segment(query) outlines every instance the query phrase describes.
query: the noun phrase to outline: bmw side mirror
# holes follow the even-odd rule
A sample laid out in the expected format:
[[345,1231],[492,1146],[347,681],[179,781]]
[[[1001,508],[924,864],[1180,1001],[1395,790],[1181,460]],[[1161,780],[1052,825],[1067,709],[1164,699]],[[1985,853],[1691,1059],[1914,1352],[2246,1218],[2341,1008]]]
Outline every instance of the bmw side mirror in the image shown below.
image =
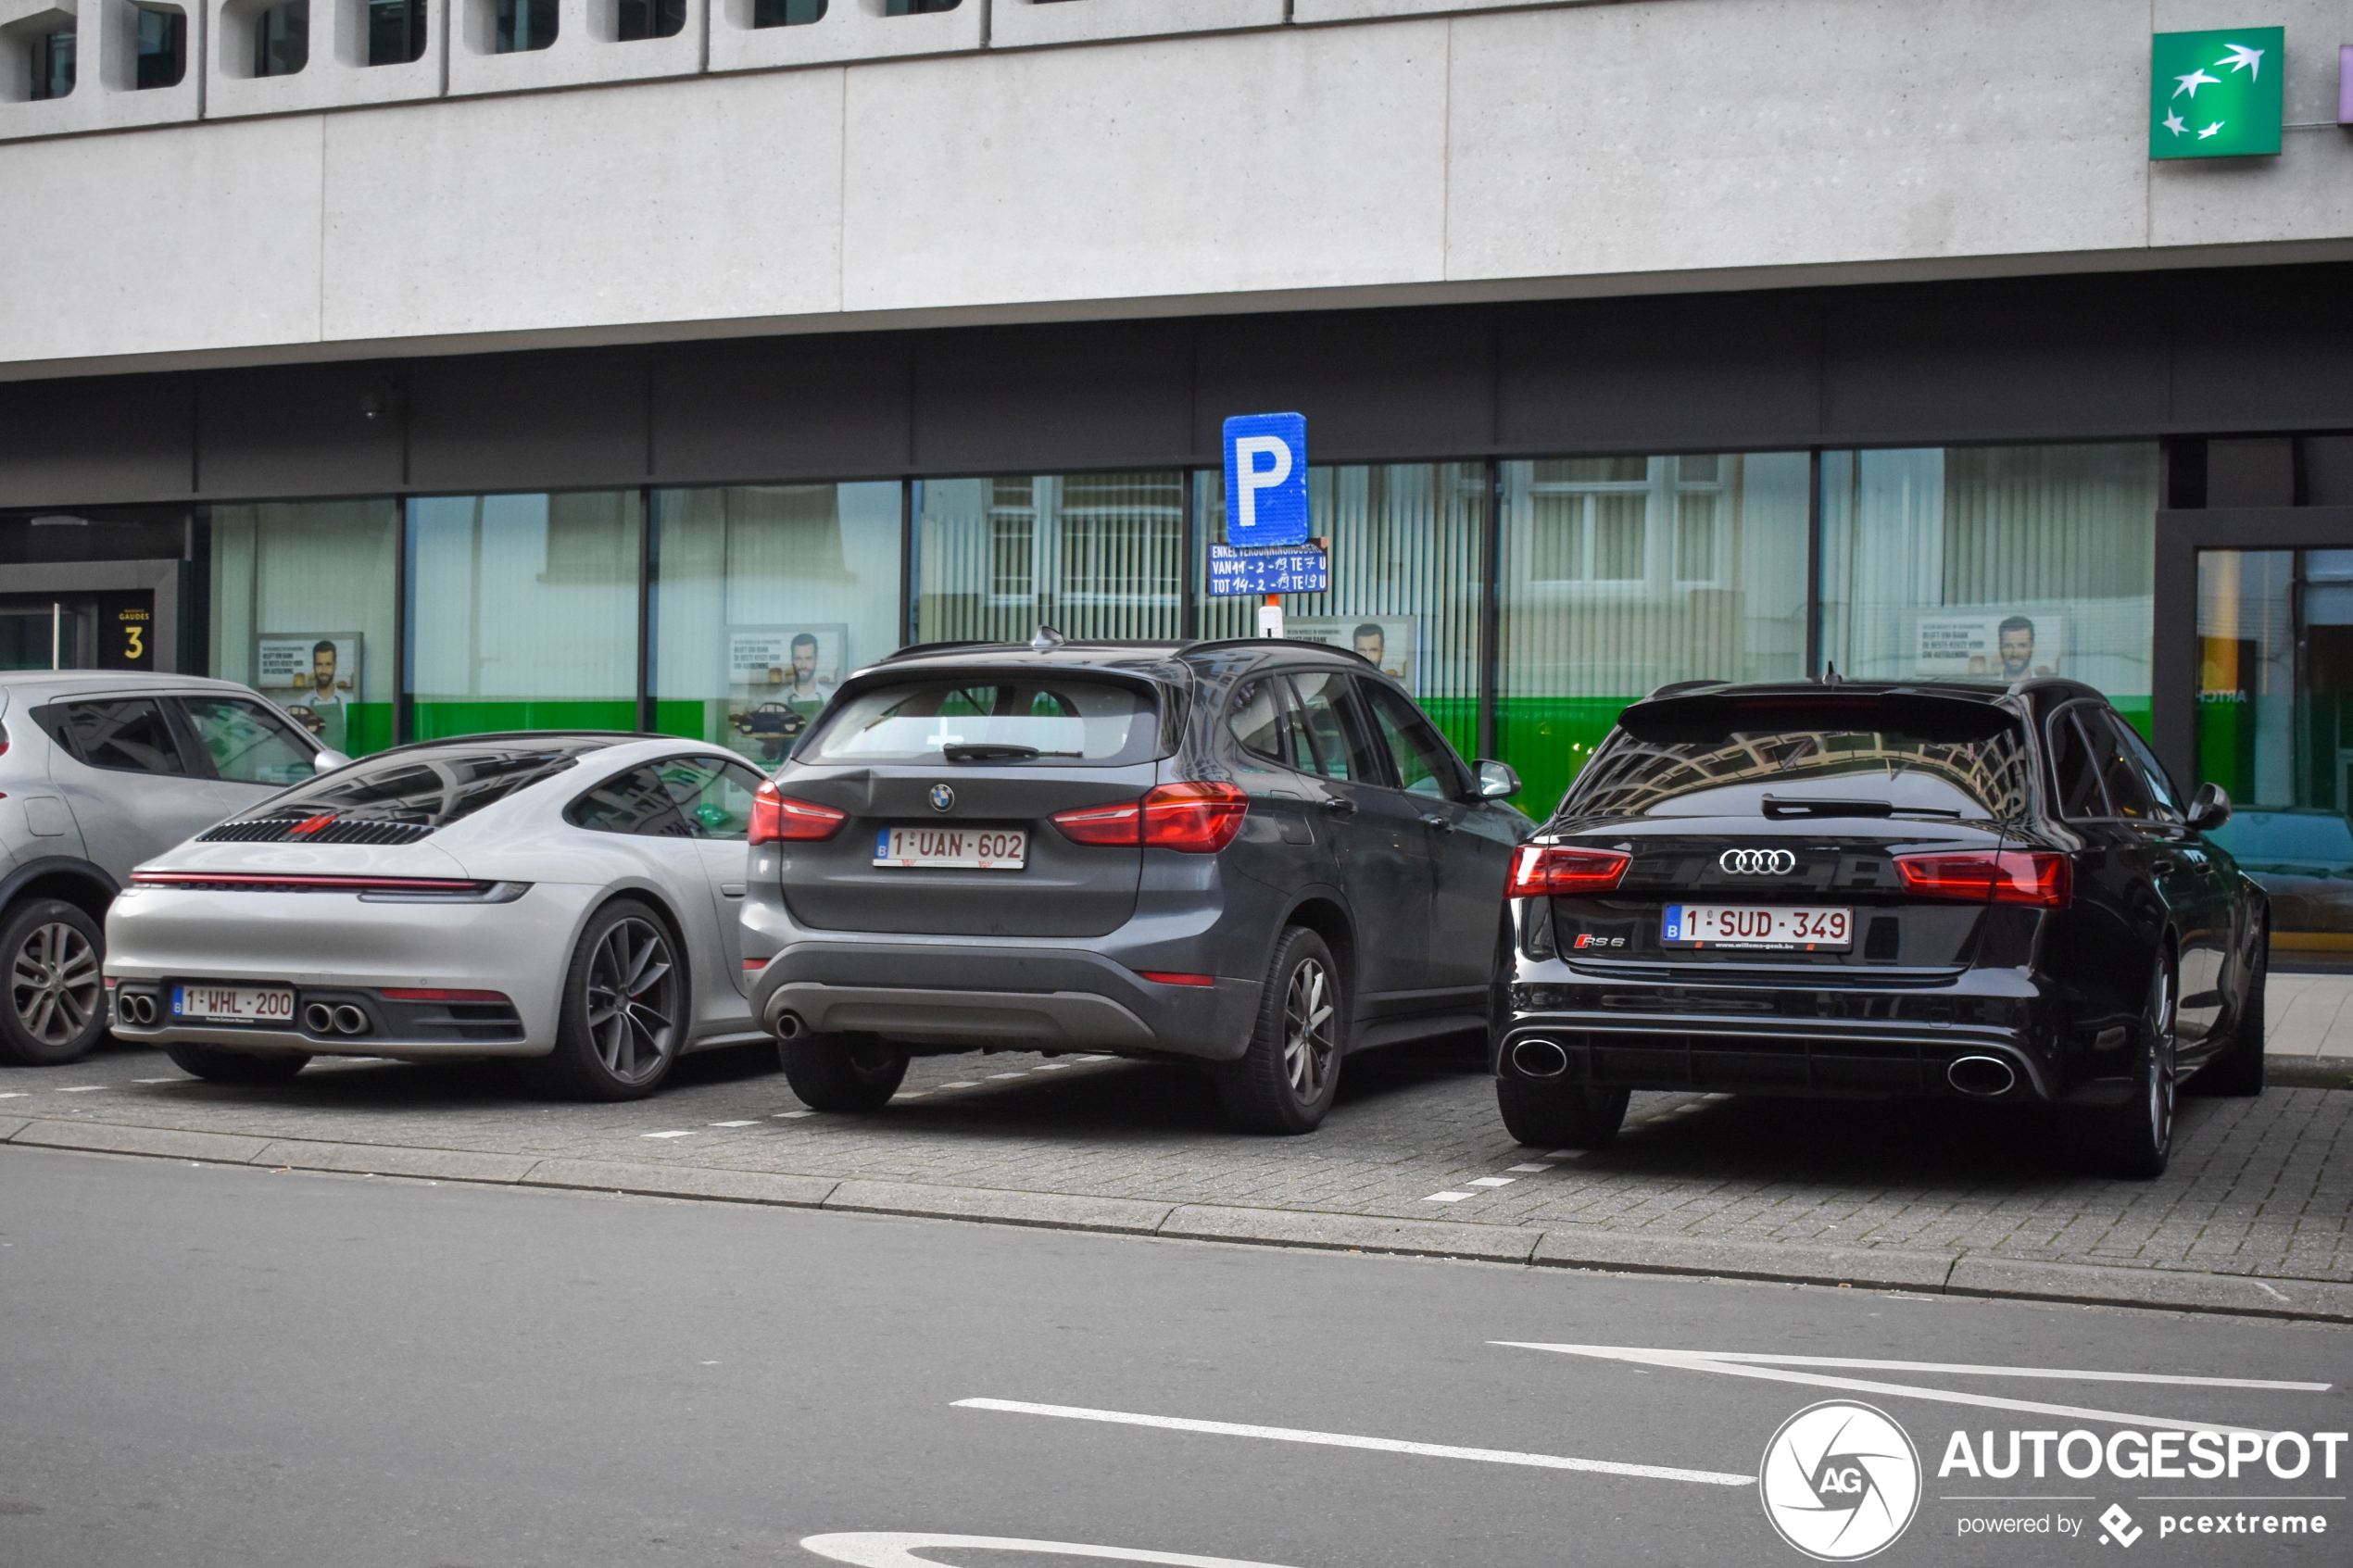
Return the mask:
[[2233,813],[2233,806],[2228,795],[2219,784],[2210,782],[2201,785],[2195,795],[2186,818],[2187,825],[2195,831],[2208,832],[2220,827],[2229,821]]
[[1493,760],[1480,760],[1476,765],[1478,794],[1481,799],[1505,798],[1518,793],[1522,787],[1521,779],[1508,764]]

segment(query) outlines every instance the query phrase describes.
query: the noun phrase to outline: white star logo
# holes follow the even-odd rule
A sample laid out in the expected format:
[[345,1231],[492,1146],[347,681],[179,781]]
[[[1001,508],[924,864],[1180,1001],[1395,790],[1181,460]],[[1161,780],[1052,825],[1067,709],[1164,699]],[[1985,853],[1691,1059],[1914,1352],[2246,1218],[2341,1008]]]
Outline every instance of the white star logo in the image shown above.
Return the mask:
[[2229,57],[2216,63],[2218,69],[2248,69],[2251,81],[2259,78],[2259,63],[2264,51],[2233,44],[2224,45],[2229,52]]
[[2223,128],[2225,122],[2219,120],[2198,132],[2198,139],[2208,139],[2219,133]]
[[2177,137],[2185,132],[2188,128],[2177,112],[2170,112],[2163,123],[2164,127]]
[[2179,84],[2173,96],[2179,96],[2186,93],[2194,98],[2198,86],[2206,84],[2220,84],[2220,79],[2207,74],[2202,68],[2178,78]]

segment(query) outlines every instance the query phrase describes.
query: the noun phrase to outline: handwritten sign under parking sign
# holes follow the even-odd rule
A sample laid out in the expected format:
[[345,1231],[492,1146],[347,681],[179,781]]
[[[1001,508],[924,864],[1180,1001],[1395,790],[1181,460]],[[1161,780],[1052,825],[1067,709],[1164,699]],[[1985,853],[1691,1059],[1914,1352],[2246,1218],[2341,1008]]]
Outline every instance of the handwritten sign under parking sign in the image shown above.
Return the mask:
[[1226,508],[1226,543],[1241,548],[1298,546],[1309,539],[1305,418],[1292,412],[1228,417],[1223,424]]
[[1329,589],[1328,558],[1324,549],[1314,547],[1239,550],[1229,546],[1214,544],[1209,546],[1209,593],[1213,596],[1325,593]]

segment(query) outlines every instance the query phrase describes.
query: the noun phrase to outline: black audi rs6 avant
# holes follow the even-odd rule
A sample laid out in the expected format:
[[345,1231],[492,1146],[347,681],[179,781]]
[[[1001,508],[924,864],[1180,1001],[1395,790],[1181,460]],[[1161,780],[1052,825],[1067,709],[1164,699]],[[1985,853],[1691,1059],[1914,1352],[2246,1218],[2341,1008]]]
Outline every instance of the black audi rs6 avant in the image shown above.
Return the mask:
[[1632,1089],[1718,1091],[1797,1097],[1924,1097],[2052,1104],[2073,1148],[2110,1173],[2146,1177],[2162,1173],[2170,1151],[2177,1086],[2194,1073],[2200,1091],[2248,1096],[2261,1092],[2268,909],[2263,893],[2208,836],[2232,808],[2210,784],[2188,803],[2141,738],[2093,688],[2051,678],[1999,685],[1836,684],[1667,686],[1627,709],[1542,829],[1516,850],[1507,895],[1513,950],[1500,965],[1491,1047],[1502,1116],[1515,1138],[1537,1146],[1592,1147],[1615,1135]]

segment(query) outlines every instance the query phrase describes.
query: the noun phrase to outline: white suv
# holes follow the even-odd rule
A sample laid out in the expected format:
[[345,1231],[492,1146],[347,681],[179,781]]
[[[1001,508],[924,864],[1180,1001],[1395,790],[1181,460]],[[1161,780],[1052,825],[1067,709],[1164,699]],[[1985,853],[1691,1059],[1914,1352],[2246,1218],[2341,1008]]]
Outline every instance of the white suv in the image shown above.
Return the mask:
[[0,671],[0,1061],[42,1065],[68,1061],[85,1052],[105,1031],[103,922],[107,907],[133,866],[260,799],[348,759],[321,748],[282,710],[244,684],[195,677],[94,671]]

